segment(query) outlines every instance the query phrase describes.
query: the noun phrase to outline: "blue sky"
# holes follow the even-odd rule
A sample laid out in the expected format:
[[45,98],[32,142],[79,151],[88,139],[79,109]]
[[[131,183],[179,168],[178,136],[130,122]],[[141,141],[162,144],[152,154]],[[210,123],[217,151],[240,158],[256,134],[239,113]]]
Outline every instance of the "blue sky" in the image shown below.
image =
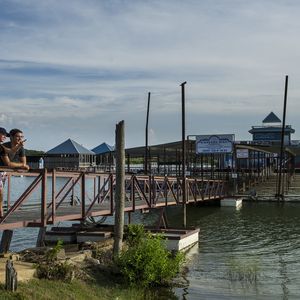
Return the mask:
[[282,119],[283,94],[285,74],[289,75],[287,123],[292,124],[296,131],[293,139],[300,139],[300,89],[300,39],[300,1],[269,1],[263,0],[243,1],[232,0],[192,1],[166,0],[162,1],[66,0],[0,0],[0,125],[8,128],[19,127],[23,129],[28,140],[26,148],[48,150],[70,137],[86,147],[92,148],[103,142],[114,144],[115,123],[124,119],[126,127],[126,147],[144,145],[145,120],[148,91],[152,92],[150,114],[150,145],[181,139],[181,106],[180,83],[186,80],[186,108],[187,134],[235,133],[237,140],[251,139],[248,131],[252,125],[260,125],[263,118],[272,110]]

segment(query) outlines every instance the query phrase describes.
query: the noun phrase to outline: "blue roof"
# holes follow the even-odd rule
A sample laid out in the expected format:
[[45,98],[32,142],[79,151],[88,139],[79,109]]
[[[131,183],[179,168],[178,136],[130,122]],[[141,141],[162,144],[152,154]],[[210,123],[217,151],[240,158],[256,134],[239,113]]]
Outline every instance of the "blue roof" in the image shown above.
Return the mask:
[[272,112],[261,122],[266,123],[279,123],[282,121]]
[[55,147],[47,152],[47,154],[95,154],[95,153],[86,148],[74,141],[70,139],[69,139]]
[[103,143],[92,149],[93,152],[97,154],[101,154],[114,151],[114,147],[109,145],[108,144],[104,142],[105,143]]

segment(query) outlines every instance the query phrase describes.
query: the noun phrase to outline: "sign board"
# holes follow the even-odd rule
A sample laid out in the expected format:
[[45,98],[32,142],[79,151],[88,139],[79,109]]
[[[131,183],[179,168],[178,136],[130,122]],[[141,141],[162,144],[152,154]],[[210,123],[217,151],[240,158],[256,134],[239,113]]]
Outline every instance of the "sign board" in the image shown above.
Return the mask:
[[199,154],[205,154],[224,153],[231,153],[233,149],[234,134],[223,134],[221,135],[200,135],[196,136],[196,153]]
[[238,174],[236,173],[232,173],[232,179],[234,179],[238,178]]
[[249,158],[249,150],[247,149],[237,149],[236,152],[236,157],[239,158]]

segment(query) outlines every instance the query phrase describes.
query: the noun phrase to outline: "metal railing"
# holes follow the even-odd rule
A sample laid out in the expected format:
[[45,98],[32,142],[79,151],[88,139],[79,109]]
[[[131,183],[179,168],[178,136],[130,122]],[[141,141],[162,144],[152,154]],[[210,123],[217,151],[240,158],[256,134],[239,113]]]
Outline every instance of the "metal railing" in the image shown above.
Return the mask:
[[[50,171],[44,169],[38,172],[23,173],[23,176],[34,176],[33,181],[28,185],[20,196],[12,201],[10,193],[12,188],[11,177],[16,174],[12,172],[8,173],[7,200],[7,210],[4,215],[0,220],[0,229],[16,227],[43,227],[49,224],[53,224],[59,221],[78,220],[82,221],[89,217],[113,215],[115,203],[115,193],[116,181],[115,174],[109,173],[67,172],[58,171],[54,169]],[[183,182],[182,178],[148,175],[150,176],[125,175],[125,195],[126,200],[125,211],[130,212],[134,211],[172,205],[179,205],[183,203]],[[213,180],[186,178],[186,203],[203,201],[224,198],[227,194],[226,180]],[[40,197],[33,202],[30,198],[34,192],[40,192]],[[61,177],[65,178],[64,183],[60,182],[59,188],[56,180]]]

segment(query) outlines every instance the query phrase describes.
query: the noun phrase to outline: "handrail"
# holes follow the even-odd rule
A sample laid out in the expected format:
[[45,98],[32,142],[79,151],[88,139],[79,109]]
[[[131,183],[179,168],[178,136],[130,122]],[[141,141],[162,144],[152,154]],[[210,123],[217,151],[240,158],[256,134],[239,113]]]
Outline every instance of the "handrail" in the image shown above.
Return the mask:
[[[29,221],[27,216],[26,223],[19,213],[13,220],[20,218],[22,226],[45,226],[48,224],[54,224],[56,220],[83,220],[88,217],[101,215],[102,210],[105,215],[112,215],[114,211],[115,174],[106,174],[78,172],[78,173],[53,170],[50,173],[47,169],[43,169],[17,200],[13,204],[8,210],[5,215],[0,221],[0,230],[2,225],[6,226],[12,222],[17,222],[8,219],[12,214],[16,213],[41,183],[41,197],[37,203],[31,203],[32,209],[22,210],[23,215],[30,211],[36,217]],[[152,208],[171,205],[178,205],[182,203],[182,179],[173,177],[163,176],[148,176],[126,175],[126,189],[125,193],[127,197],[131,202],[130,207],[126,206],[126,212],[134,211],[137,209]],[[187,178],[187,204],[191,199],[196,202],[211,199],[223,197],[223,189],[225,182],[222,180],[215,180],[195,178]],[[81,188],[75,191],[81,201],[81,205],[72,208],[71,203],[62,206],[67,196],[74,192],[75,186]],[[56,178],[61,176],[65,177],[70,176],[57,193],[56,191]],[[92,177],[95,177],[93,186],[94,192],[92,199],[87,195],[93,191],[87,189],[87,180]],[[85,199],[90,199],[90,203],[86,203]],[[52,176],[52,180],[46,180]],[[108,198],[109,202],[103,202]],[[98,178],[98,190],[97,187],[97,176]],[[107,211],[107,204],[110,206]]]
[[15,203],[9,209],[5,215],[1,218],[0,223],[1,224],[23,203],[35,189],[40,182],[42,178],[42,174],[40,174],[30,185],[23,193]]

